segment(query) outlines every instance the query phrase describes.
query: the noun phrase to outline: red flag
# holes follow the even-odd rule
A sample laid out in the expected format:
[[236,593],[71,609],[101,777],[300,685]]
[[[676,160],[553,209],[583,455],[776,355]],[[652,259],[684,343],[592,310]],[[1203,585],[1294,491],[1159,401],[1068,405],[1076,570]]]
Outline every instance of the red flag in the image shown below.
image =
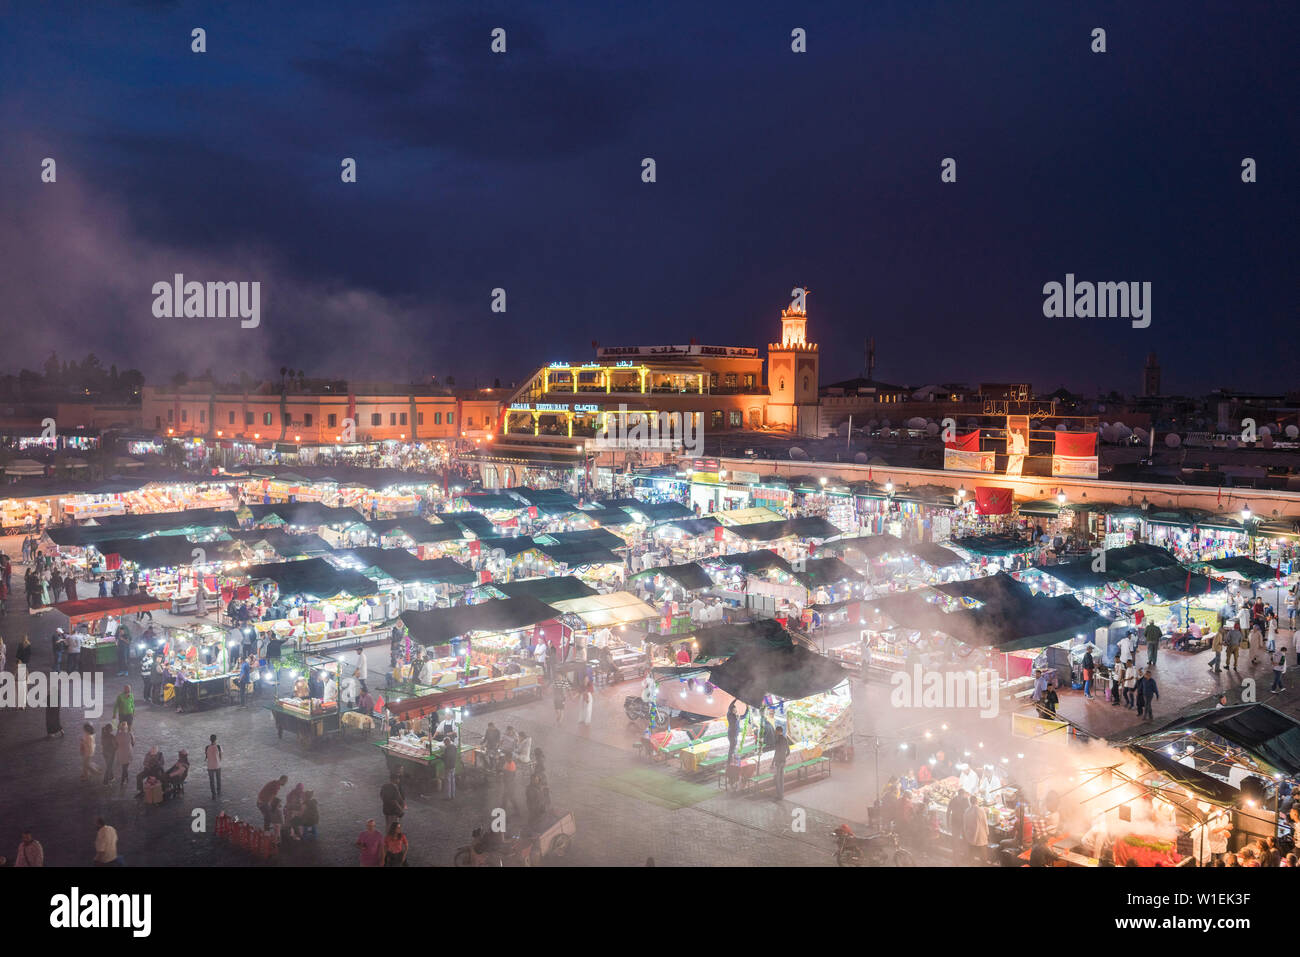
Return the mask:
[[713,532],[715,542],[722,542],[723,538],[724,530],[723,526],[719,525],[714,527]]
[[1084,433],[1058,431],[1054,433],[1055,445],[1054,454],[1069,457],[1091,457],[1096,455],[1096,433],[1092,432]]
[[1207,573],[1207,586],[1206,593],[1208,596],[1211,592],[1213,580]]
[[1188,594],[1190,591],[1190,586],[1192,575],[1191,571],[1189,569],[1187,576],[1185,586],[1185,594]]
[[1222,488],[1219,486],[1217,498],[1217,503],[1221,505],[1222,499]]
[[1011,489],[980,486],[976,486],[975,493],[976,513],[982,515],[1010,515],[1012,508],[1013,494]]
[[945,442],[945,448],[962,451],[976,452],[980,451],[980,429],[974,431],[963,435],[956,436],[953,442]]

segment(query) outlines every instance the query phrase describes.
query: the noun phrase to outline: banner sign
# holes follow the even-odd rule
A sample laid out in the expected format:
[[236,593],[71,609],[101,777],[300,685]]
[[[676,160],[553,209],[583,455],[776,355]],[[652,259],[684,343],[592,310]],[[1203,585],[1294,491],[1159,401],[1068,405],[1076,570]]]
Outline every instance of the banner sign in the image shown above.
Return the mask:
[[995,452],[965,451],[944,447],[944,470],[988,472],[993,472],[995,468]]
[[1074,457],[1058,455],[1054,455],[1052,459],[1052,477],[1079,478],[1097,478],[1099,474],[1098,457]]
[[962,435],[957,436],[953,442],[945,442],[945,448],[962,451],[973,452],[978,452],[980,449],[980,440],[981,430],[977,429],[972,432]]

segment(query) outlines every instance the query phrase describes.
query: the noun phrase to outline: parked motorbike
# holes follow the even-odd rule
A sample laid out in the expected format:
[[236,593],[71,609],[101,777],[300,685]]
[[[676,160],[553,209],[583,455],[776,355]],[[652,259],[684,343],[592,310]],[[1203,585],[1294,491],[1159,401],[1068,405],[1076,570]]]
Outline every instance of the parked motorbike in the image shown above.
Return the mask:
[[895,866],[912,867],[914,863],[911,853],[900,847],[897,835],[891,831],[882,831],[858,837],[845,824],[831,832],[836,842],[835,861],[841,867],[884,866],[891,863]]

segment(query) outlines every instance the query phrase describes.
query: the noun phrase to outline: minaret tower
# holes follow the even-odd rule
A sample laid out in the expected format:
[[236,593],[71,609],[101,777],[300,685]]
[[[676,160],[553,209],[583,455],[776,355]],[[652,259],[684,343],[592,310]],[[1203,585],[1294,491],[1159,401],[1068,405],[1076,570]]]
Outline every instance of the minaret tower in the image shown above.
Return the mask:
[[767,425],[807,435],[816,435],[818,422],[819,356],[817,344],[807,342],[806,290],[797,290],[796,298],[781,314],[782,338],[780,343],[768,343],[768,382],[770,397],[767,413]]

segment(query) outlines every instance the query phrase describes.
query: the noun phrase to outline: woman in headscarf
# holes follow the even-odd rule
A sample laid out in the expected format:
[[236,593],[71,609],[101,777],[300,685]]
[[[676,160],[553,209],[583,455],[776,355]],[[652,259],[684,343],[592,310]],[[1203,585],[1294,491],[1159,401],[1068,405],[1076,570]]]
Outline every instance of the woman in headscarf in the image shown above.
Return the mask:
[[285,798],[284,812],[285,822],[291,821],[302,812],[305,802],[305,785],[299,781]]

